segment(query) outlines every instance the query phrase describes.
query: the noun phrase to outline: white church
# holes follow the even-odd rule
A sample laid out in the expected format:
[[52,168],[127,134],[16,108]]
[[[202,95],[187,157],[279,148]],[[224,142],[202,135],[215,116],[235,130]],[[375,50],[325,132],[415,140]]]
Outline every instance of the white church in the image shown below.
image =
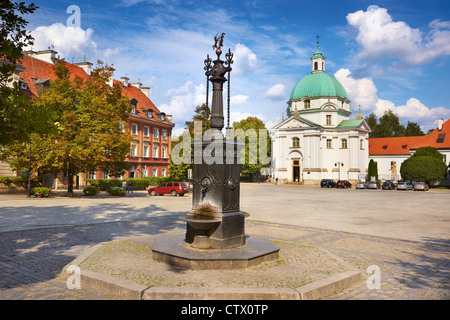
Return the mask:
[[355,119],[349,119],[352,113],[345,88],[332,76],[325,73],[325,58],[319,50],[318,44],[317,50],[311,58],[312,72],[300,80],[292,90],[286,111],[287,118],[273,128],[271,174],[274,179],[278,178],[279,183],[294,182],[308,184],[319,184],[322,179],[347,180],[351,182],[356,182],[366,175],[369,159],[369,135],[370,129],[360,113]]

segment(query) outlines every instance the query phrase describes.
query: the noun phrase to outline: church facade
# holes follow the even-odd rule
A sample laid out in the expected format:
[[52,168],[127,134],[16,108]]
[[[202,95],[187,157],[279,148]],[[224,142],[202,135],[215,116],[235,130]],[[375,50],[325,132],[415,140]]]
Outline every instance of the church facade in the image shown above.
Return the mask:
[[311,73],[301,79],[293,88],[290,95],[286,112],[287,118],[273,128],[271,173],[273,178],[281,182],[295,182],[307,184],[319,184],[322,179],[358,181],[366,175],[369,159],[369,137],[370,129],[360,113],[355,119],[350,119],[352,112],[345,88],[332,76],[325,73],[325,59],[317,45],[317,50],[311,58]]

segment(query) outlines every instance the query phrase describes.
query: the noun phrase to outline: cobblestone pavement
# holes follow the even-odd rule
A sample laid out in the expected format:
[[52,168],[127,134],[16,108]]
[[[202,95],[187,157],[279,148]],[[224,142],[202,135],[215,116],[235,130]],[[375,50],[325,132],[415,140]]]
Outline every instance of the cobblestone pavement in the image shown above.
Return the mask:
[[[342,292],[338,292],[327,299],[412,299],[423,300],[434,299],[438,300],[449,299],[450,294],[450,241],[445,239],[429,239],[419,242],[408,241],[314,228],[258,221],[249,219],[246,223],[247,235],[262,236],[275,240],[287,240],[307,245],[324,247],[361,270],[365,279],[358,284]],[[36,229],[4,232],[0,233],[0,300],[40,300],[44,299],[57,300],[69,299],[90,300],[110,298],[80,289],[70,289],[55,279],[63,267],[74,259],[83,251],[101,242],[124,239],[130,237],[184,231],[185,227],[178,215],[124,221],[106,222],[82,225],[51,227]],[[380,272],[380,289],[367,289],[366,280],[371,274],[367,273],[368,266],[378,265]]]

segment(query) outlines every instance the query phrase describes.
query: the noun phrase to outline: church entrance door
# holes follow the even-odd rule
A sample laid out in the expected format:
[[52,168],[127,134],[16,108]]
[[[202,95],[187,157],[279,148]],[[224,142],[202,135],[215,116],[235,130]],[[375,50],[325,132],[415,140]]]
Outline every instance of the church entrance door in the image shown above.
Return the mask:
[[293,174],[292,181],[295,182],[300,182],[300,161],[298,160],[293,160]]

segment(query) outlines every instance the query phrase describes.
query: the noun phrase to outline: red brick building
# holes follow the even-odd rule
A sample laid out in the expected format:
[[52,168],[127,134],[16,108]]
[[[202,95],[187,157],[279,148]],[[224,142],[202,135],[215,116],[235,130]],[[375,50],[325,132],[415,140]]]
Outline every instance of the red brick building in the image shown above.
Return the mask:
[[[141,83],[129,83],[129,78],[122,76],[121,81],[110,78],[109,85],[120,85],[124,95],[128,97],[132,106],[132,111],[129,116],[128,123],[133,139],[130,148],[130,153],[126,159],[131,168],[121,178],[133,177],[137,178],[149,176],[167,176],[170,159],[171,136],[173,127],[172,116],[160,111],[149,98],[150,87],[143,87]],[[53,50],[45,50],[36,52],[28,51],[22,59],[20,64],[24,69],[20,74],[19,84],[24,92],[30,97],[37,96],[39,91],[50,85],[50,81],[56,78],[53,67],[57,52]],[[92,63],[86,62],[79,63],[66,63],[73,79],[78,76],[87,79],[91,74]],[[99,171],[95,172],[81,173],[76,177],[76,184],[84,187],[86,178],[117,178],[110,177],[105,173]],[[55,179],[53,184],[55,188],[67,186],[67,180],[65,173],[53,173]]]

